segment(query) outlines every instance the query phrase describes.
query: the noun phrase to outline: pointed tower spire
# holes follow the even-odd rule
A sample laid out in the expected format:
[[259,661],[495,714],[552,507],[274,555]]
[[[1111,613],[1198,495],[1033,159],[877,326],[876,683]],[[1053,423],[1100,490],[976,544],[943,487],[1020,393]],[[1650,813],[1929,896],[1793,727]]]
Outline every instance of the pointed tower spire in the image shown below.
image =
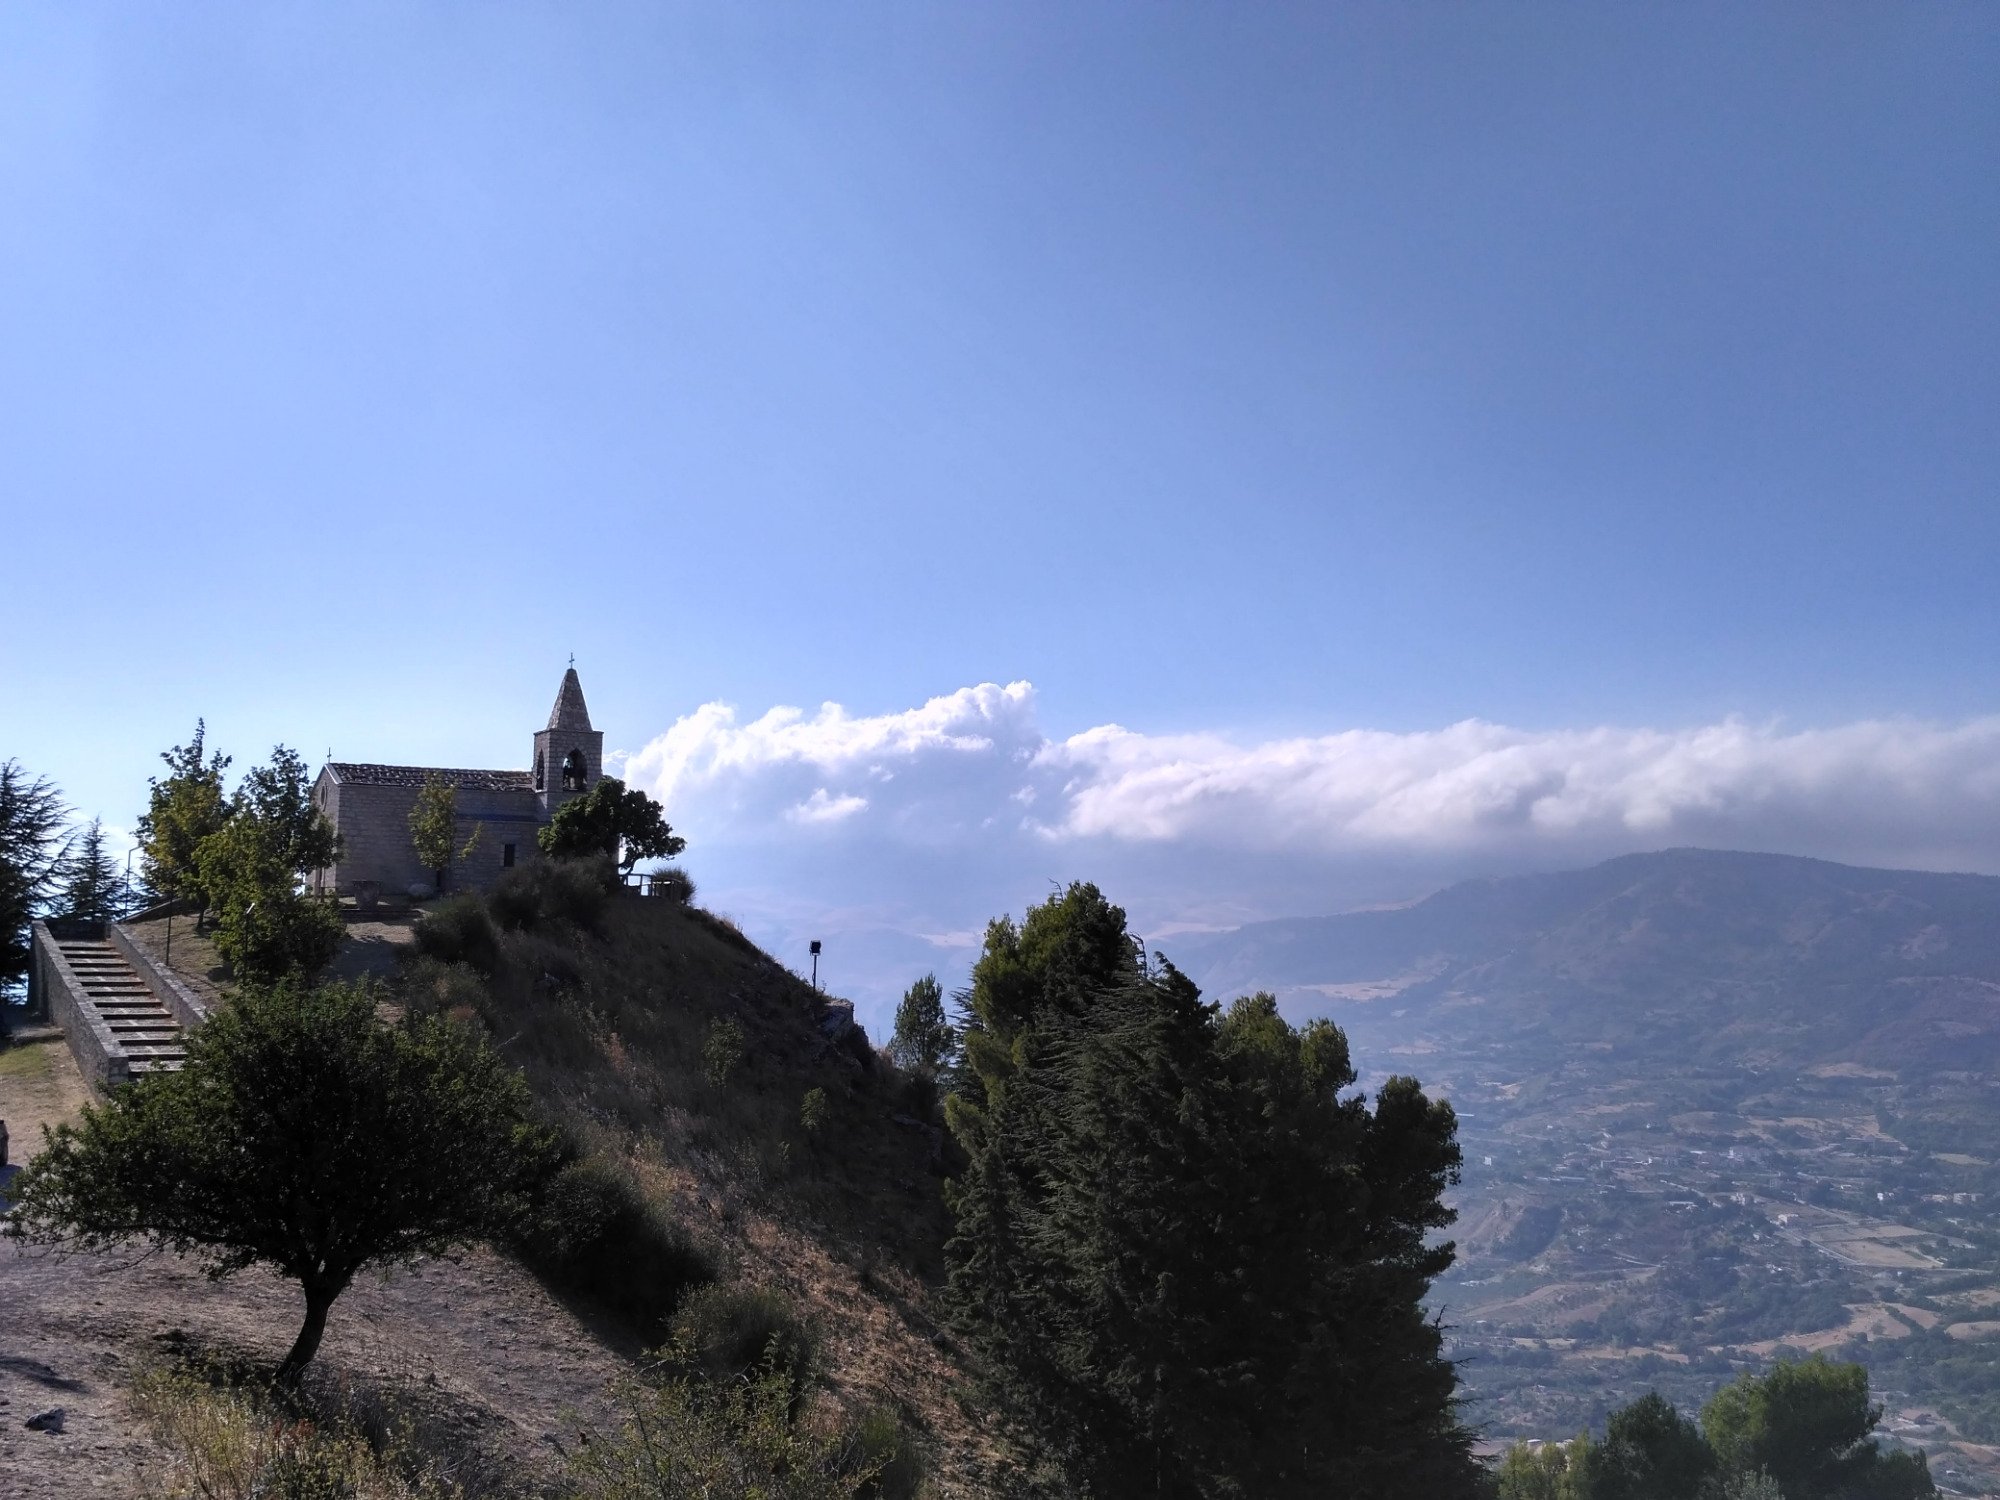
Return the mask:
[[548,722],[547,729],[589,732],[592,727],[577,673],[573,665],[566,671]]
[[532,784],[541,802],[544,818],[552,816],[557,807],[569,797],[586,792],[602,777],[603,734],[593,728],[574,665],[566,671],[546,728],[534,734]]

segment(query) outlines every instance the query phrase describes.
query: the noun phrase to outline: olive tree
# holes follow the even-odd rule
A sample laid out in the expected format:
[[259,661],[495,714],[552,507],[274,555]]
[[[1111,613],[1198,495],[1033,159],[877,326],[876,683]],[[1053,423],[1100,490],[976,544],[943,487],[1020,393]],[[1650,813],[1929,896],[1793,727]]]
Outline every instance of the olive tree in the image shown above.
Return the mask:
[[429,1255],[500,1232],[515,1219],[524,1190],[548,1164],[548,1137],[530,1122],[526,1083],[466,1024],[435,1016],[388,1025],[377,1018],[377,992],[365,983],[245,991],[189,1037],[185,1069],[147,1077],[44,1135],[44,1146],[11,1186],[10,1236],[92,1250],[135,1241],[203,1257],[215,1278],[261,1264],[299,1283],[306,1304],[303,1325],[277,1372],[281,1384],[293,1382],[318,1349],[332,1305],[364,1267]]

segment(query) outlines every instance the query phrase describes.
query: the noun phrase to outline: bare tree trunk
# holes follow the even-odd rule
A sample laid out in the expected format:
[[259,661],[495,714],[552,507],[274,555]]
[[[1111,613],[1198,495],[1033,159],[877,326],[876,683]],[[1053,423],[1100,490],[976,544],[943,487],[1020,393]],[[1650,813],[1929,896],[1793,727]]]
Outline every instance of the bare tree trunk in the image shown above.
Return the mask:
[[304,1368],[314,1357],[323,1337],[328,1313],[335,1297],[335,1293],[310,1289],[306,1291],[306,1317],[293,1346],[279,1366],[274,1379],[278,1387],[287,1389],[295,1387]]

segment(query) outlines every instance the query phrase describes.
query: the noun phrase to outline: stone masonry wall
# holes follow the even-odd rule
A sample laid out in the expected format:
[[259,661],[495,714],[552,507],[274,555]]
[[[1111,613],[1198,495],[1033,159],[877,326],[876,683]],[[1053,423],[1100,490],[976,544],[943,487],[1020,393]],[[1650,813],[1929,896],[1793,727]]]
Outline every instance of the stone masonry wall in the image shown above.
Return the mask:
[[[375,881],[383,898],[400,899],[414,885],[432,886],[434,875],[418,862],[408,821],[418,795],[417,787],[349,783],[338,788],[343,853],[331,876],[337,890],[349,894],[358,882]],[[453,867],[451,884],[455,890],[489,886],[503,871],[506,845],[514,845],[516,864],[536,857],[536,834],[541,824],[538,800],[529,792],[487,792],[461,787],[457,795],[456,847],[462,849],[478,825],[482,832],[470,856]]]
[[37,922],[32,926],[33,989],[46,1013],[64,1032],[81,1071],[92,1086],[102,1092],[130,1080],[129,1061],[117,1039],[88,1002],[82,981],[68,965],[47,925]]
[[167,1012],[185,1029],[197,1027],[208,1018],[208,1005],[173,973],[133,940],[123,924],[112,923],[106,927],[106,938],[130,963]]

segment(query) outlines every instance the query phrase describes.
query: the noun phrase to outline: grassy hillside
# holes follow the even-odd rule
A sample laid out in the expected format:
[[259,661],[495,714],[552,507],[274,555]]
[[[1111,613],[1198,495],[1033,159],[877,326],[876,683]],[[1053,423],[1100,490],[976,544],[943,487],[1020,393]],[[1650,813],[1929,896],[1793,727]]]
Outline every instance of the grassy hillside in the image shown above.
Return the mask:
[[[477,1017],[527,1076],[550,1116],[598,1180],[609,1174],[645,1204],[652,1248],[611,1250],[566,1264],[526,1255],[551,1285],[633,1350],[661,1339],[668,1316],[703,1279],[782,1293],[816,1330],[830,1399],[850,1413],[892,1413],[920,1442],[945,1493],[1002,1493],[1000,1451],[968,1414],[947,1342],[928,1311],[948,1223],[938,1184],[946,1148],[929,1092],[878,1059],[842,1001],[829,1002],[718,918],[672,901],[615,894],[602,903],[559,889],[522,894],[513,899],[458,898],[427,917],[397,985],[404,1003]],[[574,1220],[574,1205],[554,1204],[552,1222]]]

